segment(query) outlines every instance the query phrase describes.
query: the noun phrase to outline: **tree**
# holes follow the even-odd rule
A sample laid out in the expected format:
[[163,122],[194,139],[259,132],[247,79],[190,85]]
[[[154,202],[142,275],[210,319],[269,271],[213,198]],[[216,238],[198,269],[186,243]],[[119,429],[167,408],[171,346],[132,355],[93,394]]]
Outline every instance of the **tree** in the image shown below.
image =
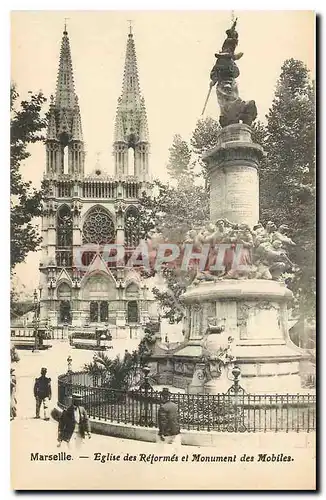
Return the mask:
[[[185,238],[187,232],[195,227],[202,227],[209,220],[209,198],[207,188],[197,183],[194,173],[195,162],[191,162],[191,148],[176,134],[172,147],[170,148],[169,173],[173,180],[176,180],[176,187],[156,180],[155,184],[156,196],[151,197],[144,194],[140,204],[140,218],[142,225],[141,231],[145,239],[152,229],[161,235],[161,242],[172,244],[176,244],[180,247]],[[184,314],[184,308],[180,297],[191,280],[188,272],[182,272],[177,268],[163,268],[162,274],[166,283],[166,290],[161,290],[156,287],[152,290],[155,298],[160,304],[163,310],[162,316],[173,322],[180,322]]]
[[22,100],[17,110],[15,106],[19,97],[15,85],[11,85],[10,94],[11,125],[10,142],[10,171],[11,193],[11,272],[17,264],[23,262],[28,252],[36,250],[41,241],[36,228],[32,224],[32,219],[41,214],[41,208],[42,190],[36,190],[31,187],[31,181],[24,182],[21,172],[21,168],[22,162],[32,155],[28,150],[28,145],[45,139],[41,133],[46,126],[46,119],[41,117],[42,106],[46,100],[42,93],[31,94],[28,100]]
[[169,160],[167,166],[167,170],[170,176],[178,181],[182,176],[191,174],[190,160],[191,162],[191,150],[188,145],[186,141],[184,141],[180,135],[174,135],[172,144],[169,150]]
[[200,166],[200,174],[204,179],[207,190],[209,186],[209,179],[208,172],[206,166],[202,160],[202,155],[217,145],[218,134],[221,128],[219,122],[209,117],[203,120],[198,120],[190,141],[192,149],[196,156],[197,162]]
[[143,376],[143,368],[149,360],[156,340],[155,334],[153,330],[154,326],[150,324],[145,327],[145,334],[143,338],[140,342],[137,349],[131,353],[127,352],[122,358],[118,355],[114,359],[109,358],[103,351],[97,352],[94,356],[93,361],[84,365],[84,370],[100,382],[101,387],[106,387],[110,389],[122,391],[127,391],[136,385],[139,384]]
[[218,121],[210,117],[198,120],[190,141],[192,148],[193,152],[200,156],[217,145],[217,139],[218,133],[221,128]]
[[114,359],[109,358],[106,354],[101,351],[94,356],[93,362],[84,365],[84,370],[95,378],[99,379],[101,382],[101,386],[116,390],[128,390],[133,384],[135,374],[138,368],[138,357],[137,352],[127,355],[125,354],[122,359],[118,354]]
[[290,257],[300,268],[290,286],[296,298],[295,305],[300,312],[301,320],[315,317],[315,255],[316,251],[315,238],[315,94],[313,85],[309,77],[309,73],[304,63],[293,59],[284,61],[272,105],[267,116],[266,136],[262,133],[263,146],[267,154],[267,160],[262,162],[260,172],[260,184],[261,196],[260,205],[262,222],[273,220],[289,226],[289,236],[296,242],[296,246],[291,249]]

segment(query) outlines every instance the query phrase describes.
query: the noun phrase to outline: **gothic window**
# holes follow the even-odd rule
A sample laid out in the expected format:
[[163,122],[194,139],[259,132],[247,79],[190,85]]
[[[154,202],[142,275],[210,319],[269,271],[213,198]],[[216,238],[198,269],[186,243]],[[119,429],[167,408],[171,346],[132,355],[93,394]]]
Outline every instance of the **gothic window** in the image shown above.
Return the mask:
[[108,319],[108,303],[103,301],[101,302],[100,303],[100,322],[106,322]]
[[101,322],[104,323],[108,321],[108,302],[106,301],[91,301],[90,304],[90,322],[93,323]]
[[62,300],[61,302],[60,300],[60,323],[72,324],[71,323],[71,305],[70,301],[66,300]]
[[57,245],[59,248],[68,247],[72,246],[72,220],[71,211],[66,204],[59,209],[57,217]]
[[[129,147],[128,150],[128,174],[131,175],[135,175],[135,154],[134,149],[133,147]],[[132,141],[132,137],[130,137],[130,141]]]
[[113,243],[115,240],[115,230],[113,222],[109,213],[101,207],[96,207],[90,211],[87,216],[83,226],[83,243],[91,243],[95,244],[102,245],[109,243]]
[[126,293],[125,291],[126,298],[130,299],[134,298],[138,298],[139,294],[139,288],[136,283],[131,283],[126,289]]
[[63,161],[63,172],[64,174],[68,174],[69,172],[69,164],[68,160],[69,156],[69,151],[67,146],[62,149]]
[[134,207],[130,207],[127,211],[125,217],[125,243],[127,247],[137,247],[139,243],[140,239],[140,219],[138,210]]
[[90,305],[90,322],[97,322],[98,320],[98,302],[91,302]]
[[66,204],[59,209],[57,216],[57,241],[56,262],[58,266],[66,267],[70,267],[72,264],[72,249],[73,229],[71,212],[70,208]]
[[71,316],[71,289],[67,283],[62,283],[59,287],[57,292],[57,296],[59,300],[59,323],[63,324],[64,323],[71,324],[72,317]]
[[128,304],[127,312],[128,318],[128,323],[138,323],[138,305],[137,301],[129,301]]

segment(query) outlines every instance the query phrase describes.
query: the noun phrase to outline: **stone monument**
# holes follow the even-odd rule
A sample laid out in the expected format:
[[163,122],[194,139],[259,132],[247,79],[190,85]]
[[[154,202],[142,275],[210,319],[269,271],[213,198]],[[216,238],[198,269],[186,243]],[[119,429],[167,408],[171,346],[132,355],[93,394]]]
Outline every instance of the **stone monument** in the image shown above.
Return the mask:
[[[231,373],[235,360],[241,371],[241,385],[248,392],[279,393],[296,392],[300,391],[299,361],[303,358],[302,351],[291,342],[288,332],[287,308],[292,294],[285,284],[284,273],[293,272],[294,266],[287,256],[287,248],[295,243],[286,235],[286,226],[277,227],[271,221],[264,227],[259,222],[259,164],[264,153],[262,147],[252,141],[252,123],[257,114],[255,101],[243,101],[239,96],[236,80],[240,73],[235,61],[242,57],[242,53],[234,53],[239,40],[235,21],[229,30],[221,51],[215,55],[216,62],[211,72],[210,90],[216,85],[217,98],[220,109],[220,129],[217,139],[217,145],[203,156],[210,179],[210,222],[204,229],[188,232],[187,243],[192,240],[197,252],[202,252],[205,245],[210,247],[208,263],[204,269],[198,269],[196,277],[183,296],[186,309],[185,342],[169,354],[169,366],[173,368],[172,384],[186,389],[191,393],[214,393],[225,392],[233,382]],[[170,383],[165,373],[164,383]]]

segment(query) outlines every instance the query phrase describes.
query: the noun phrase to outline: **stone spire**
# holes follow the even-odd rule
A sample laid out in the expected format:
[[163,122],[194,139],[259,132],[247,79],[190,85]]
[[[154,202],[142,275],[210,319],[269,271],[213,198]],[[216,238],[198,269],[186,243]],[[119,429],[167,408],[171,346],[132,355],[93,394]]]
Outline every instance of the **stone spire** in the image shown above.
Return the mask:
[[79,177],[84,175],[84,162],[85,154],[82,130],[80,109],[78,102],[78,98],[75,91],[70,44],[67,30],[65,26],[61,43],[59,65],[56,86],[55,99],[51,98],[47,138],[46,144],[47,150],[47,175],[51,177],[64,174],[75,177]]
[[75,103],[73,116],[72,127],[72,140],[75,141],[79,141],[83,142],[83,137],[81,119],[79,104],[77,94],[75,97]]
[[55,105],[58,110],[63,108],[72,110],[74,108],[75,100],[75,92],[73,74],[72,62],[69,38],[65,27],[62,39],[61,45],[59,66],[57,78]]
[[50,104],[48,122],[47,136],[47,140],[57,140],[56,116],[55,113],[54,98],[51,94],[50,100]]
[[[148,165],[149,139],[145,101],[141,94],[140,89],[134,38],[131,27],[128,35],[125,60],[122,88],[122,92],[118,102],[115,126],[114,142],[115,170],[115,175],[133,175],[143,178],[148,175]],[[134,149],[133,165],[128,165],[128,148]]]

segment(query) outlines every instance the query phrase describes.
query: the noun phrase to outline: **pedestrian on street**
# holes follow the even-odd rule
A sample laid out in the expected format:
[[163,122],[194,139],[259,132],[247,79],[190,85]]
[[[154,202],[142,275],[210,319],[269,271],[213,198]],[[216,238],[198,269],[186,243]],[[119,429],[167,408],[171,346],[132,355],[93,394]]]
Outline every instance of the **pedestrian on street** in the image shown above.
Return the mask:
[[16,380],[15,369],[11,368],[10,373],[10,397],[11,395],[10,404],[10,420],[13,420],[17,415],[17,409],[16,404],[17,406],[16,393]]
[[178,406],[174,402],[170,401],[170,393],[168,388],[163,388],[161,395],[161,405],[158,411],[158,426],[159,428],[157,441],[168,445],[172,444],[176,452],[181,444],[180,426],[179,421],[178,410]]
[[34,395],[36,402],[36,414],[35,418],[40,419],[40,409],[43,403],[44,415],[44,420],[49,421],[49,418],[47,413],[48,407],[48,403],[51,399],[52,395],[51,382],[51,378],[47,377],[46,378],[47,370],[44,366],[41,370],[41,376],[35,379],[34,390]]
[[78,394],[72,394],[72,404],[65,410],[63,412],[59,420],[58,433],[58,446],[59,448],[64,441],[69,448],[71,443],[78,449],[84,442],[86,435],[90,438],[91,437],[90,430],[90,425],[89,418],[85,409],[82,405],[82,396]]

